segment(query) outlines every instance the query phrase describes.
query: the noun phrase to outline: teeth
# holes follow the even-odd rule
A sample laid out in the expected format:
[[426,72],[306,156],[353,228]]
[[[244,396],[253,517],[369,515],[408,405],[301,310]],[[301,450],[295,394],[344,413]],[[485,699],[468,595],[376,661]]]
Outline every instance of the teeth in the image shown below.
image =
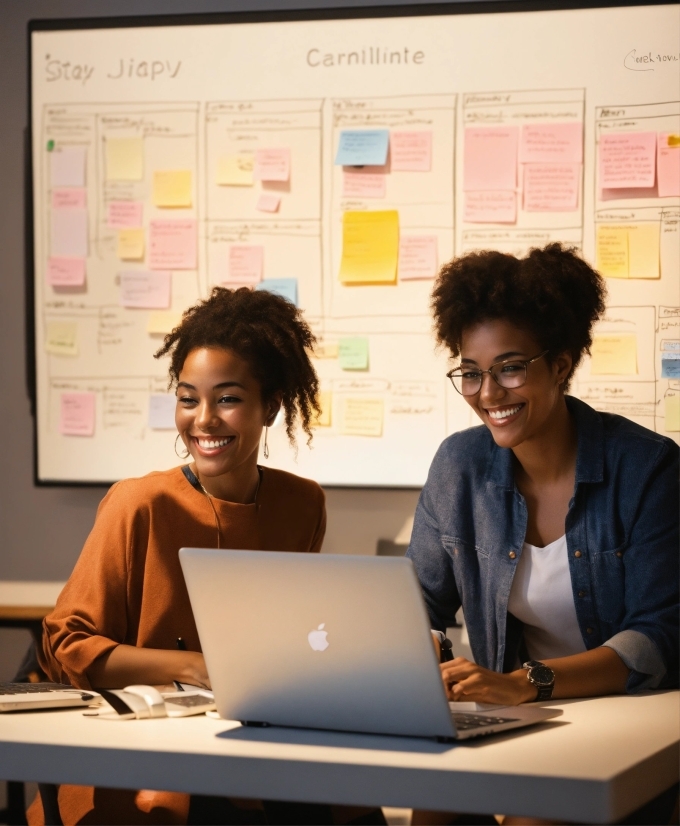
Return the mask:
[[487,411],[490,418],[496,420],[500,420],[508,417],[513,415],[521,409],[521,405],[515,407],[497,411]]
[[199,439],[198,442],[201,447],[205,449],[209,449],[221,447],[227,445],[231,441],[231,437],[218,440]]

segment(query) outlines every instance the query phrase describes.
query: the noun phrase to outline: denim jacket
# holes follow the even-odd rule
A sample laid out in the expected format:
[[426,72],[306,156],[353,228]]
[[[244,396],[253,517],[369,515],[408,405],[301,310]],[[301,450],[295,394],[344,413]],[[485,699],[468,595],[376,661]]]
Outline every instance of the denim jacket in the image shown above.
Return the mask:
[[[567,406],[576,424],[578,440],[575,486],[565,523],[571,579],[577,618],[586,649],[606,645],[614,649],[631,670],[626,691],[678,686],[679,604],[678,447],[675,443],[620,416],[598,412],[576,398],[566,397]],[[488,429],[484,425],[453,434],[444,441],[435,456],[419,500],[408,554],[416,568],[434,630],[446,631],[462,604],[474,659],[480,665],[499,672],[512,670],[523,653],[522,623],[507,612],[509,594],[525,538],[527,523],[527,504],[514,483],[512,450],[497,447]]]

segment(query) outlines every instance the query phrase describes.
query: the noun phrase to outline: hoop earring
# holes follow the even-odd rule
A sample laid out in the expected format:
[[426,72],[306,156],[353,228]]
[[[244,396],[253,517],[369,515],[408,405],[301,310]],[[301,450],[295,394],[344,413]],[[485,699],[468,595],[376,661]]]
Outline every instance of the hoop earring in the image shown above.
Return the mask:
[[180,459],[184,459],[188,458],[190,454],[189,450],[185,447],[185,451],[183,455],[178,452],[177,447],[177,442],[179,438],[180,440],[180,434],[177,434],[177,436],[174,445],[174,449],[176,454]]
[[268,435],[268,426],[265,426],[265,435],[263,449],[263,455],[265,459],[269,458]]

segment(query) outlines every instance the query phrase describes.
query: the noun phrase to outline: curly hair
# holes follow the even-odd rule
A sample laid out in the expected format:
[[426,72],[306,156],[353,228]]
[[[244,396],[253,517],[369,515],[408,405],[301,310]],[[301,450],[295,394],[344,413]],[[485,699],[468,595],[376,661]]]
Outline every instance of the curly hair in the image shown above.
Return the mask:
[[434,287],[431,304],[438,343],[446,346],[454,357],[459,357],[463,331],[485,320],[504,319],[532,333],[543,348],[549,351],[548,360],[563,352],[569,351],[574,362],[565,382],[565,391],[584,353],[590,353],[592,327],[605,310],[606,289],[604,279],[571,249],[555,242],[542,249],[534,248],[522,259],[495,251],[474,252],[453,260],[442,267]]
[[295,445],[294,429],[298,418],[310,444],[312,439],[311,424],[320,411],[318,399],[319,381],[309,356],[317,341],[298,309],[283,297],[267,291],[253,291],[246,287],[231,289],[215,286],[209,298],[184,311],[181,323],[165,337],[163,346],[155,353],[156,359],[170,354],[170,387],[177,383],[186,358],[196,348],[220,348],[232,350],[249,364],[262,389],[264,400],[276,392],[281,392],[287,433],[291,445]]

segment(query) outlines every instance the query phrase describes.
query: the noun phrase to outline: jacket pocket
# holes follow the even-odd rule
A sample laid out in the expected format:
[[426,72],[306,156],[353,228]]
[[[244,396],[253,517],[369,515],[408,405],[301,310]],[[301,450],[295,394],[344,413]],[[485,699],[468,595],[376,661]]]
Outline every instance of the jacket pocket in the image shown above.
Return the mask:
[[601,619],[616,626],[622,622],[625,614],[625,572],[623,556],[625,552],[623,546],[616,549],[593,553],[593,565],[594,595],[598,614]]

